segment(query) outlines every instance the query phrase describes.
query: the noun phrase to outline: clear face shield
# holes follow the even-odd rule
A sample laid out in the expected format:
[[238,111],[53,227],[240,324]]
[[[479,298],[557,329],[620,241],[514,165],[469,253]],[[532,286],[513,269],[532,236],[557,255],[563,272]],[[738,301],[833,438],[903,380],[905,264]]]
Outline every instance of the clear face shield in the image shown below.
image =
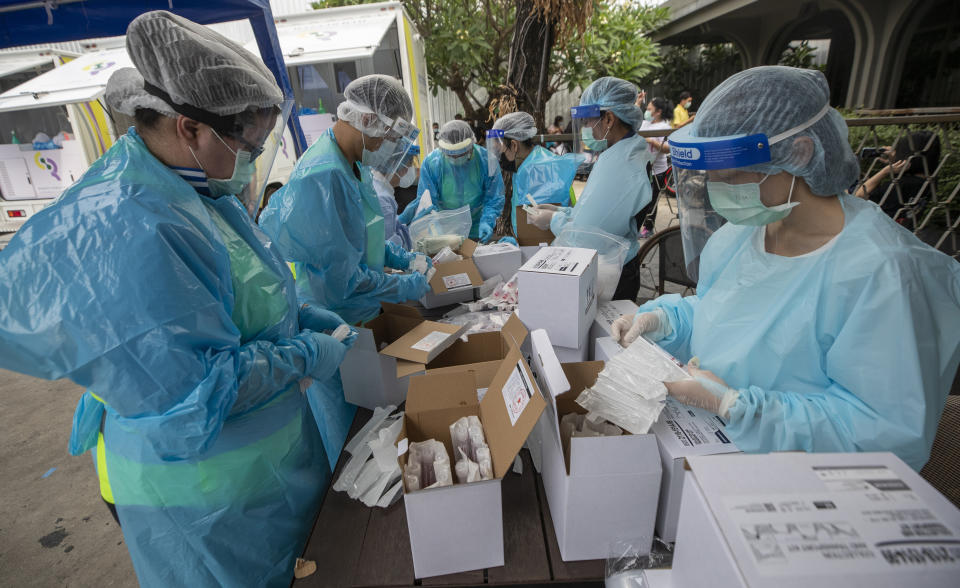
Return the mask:
[[418,145],[415,144],[407,153],[401,163],[395,175],[397,182],[397,186],[401,188],[406,188],[415,185],[419,178],[418,170],[420,166],[419,157],[420,150]]
[[399,118],[387,123],[386,129],[381,137],[382,141],[378,149],[372,153],[374,157],[374,161],[369,162],[370,167],[382,173],[386,178],[390,178],[397,174],[402,177],[404,173],[409,173],[410,164],[419,153],[419,147],[417,141],[419,134],[419,129],[409,122]]
[[506,151],[508,140],[505,138],[504,131],[500,129],[489,129],[486,133],[485,147],[487,151],[488,176],[492,176],[500,171],[500,157]]
[[280,110],[272,122],[264,117],[258,117],[234,133],[227,135],[239,142],[240,152],[248,152],[255,167],[255,172],[250,182],[237,196],[251,217],[255,218],[260,208],[265,188],[271,181],[271,174],[277,154],[282,149],[286,150],[291,158],[296,158],[293,145],[288,145],[283,135],[294,103],[292,99],[283,102],[276,107]]
[[[593,104],[589,105],[582,105],[571,108],[572,130],[574,137],[573,141],[575,153],[592,154],[597,155],[606,149],[608,145],[605,130],[600,123],[603,112],[598,105]],[[594,160],[588,156],[588,161]]]

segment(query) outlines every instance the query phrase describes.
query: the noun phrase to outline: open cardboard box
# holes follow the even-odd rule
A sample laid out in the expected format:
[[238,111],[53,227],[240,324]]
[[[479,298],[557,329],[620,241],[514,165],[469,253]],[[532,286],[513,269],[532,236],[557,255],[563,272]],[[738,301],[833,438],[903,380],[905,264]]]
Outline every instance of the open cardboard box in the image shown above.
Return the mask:
[[633,301],[627,300],[612,300],[610,301],[598,302],[597,314],[590,328],[589,336],[590,342],[590,359],[595,360],[605,360],[598,353],[598,339],[611,336],[613,322],[622,315],[634,315],[639,308]]
[[515,274],[522,264],[522,254],[520,249],[515,248],[489,253],[483,253],[483,246],[480,246],[473,254],[472,258],[476,265],[483,280],[488,280],[496,276],[500,276],[505,283]]
[[661,465],[656,440],[652,434],[603,437],[574,437],[563,447],[559,429],[560,419],[567,413],[587,413],[574,401],[584,389],[593,385],[604,366],[603,361],[559,364],[545,330],[531,332],[532,362],[549,403],[538,424],[538,431],[543,447],[542,478],[563,561],[602,559],[609,556],[612,544],[617,541],[643,539],[642,551],[648,552],[652,541],[661,477]]
[[[381,303],[384,312],[357,329],[359,333],[353,347],[346,354],[339,368],[346,401],[370,409],[380,406],[397,405],[405,401],[409,374],[399,374],[398,363],[409,363],[409,359],[398,361],[397,357],[415,358],[429,360],[437,356],[463,332],[464,328],[424,320],[417,310],[407,305]],[[417,349],[409,348],[434,332],[444,334],[434,336]],[[427,343],[437,341],[430,351],[422,351]],[[387,349],[392,349],[394,353],[380,353],[379,349],[385,344]]]
[[516,229],[516,238],[521,250],[521,263],[526,263],[541,247],[549,244],[555,239],[555,235],[549,229],[545,230],[538,228],[528,220],[527,214],[522,205],[515,207],[516,217],[517,222]]
[[914,588],[957,586],[960,578],[960,511],[916,472],[891,453],[789,453],[690,456],[684,484],[678,534],[670,578],[674,588],[699,588],[710,586],[764,588],[888,588],[908,586]]
[[521,267],[518,273],[519,301],[518,311],[529,329],[546,329],[554,345],[579,350],[585,343],[597,312],[597,300],[598,252],[593,249],[549,246],[541,249]]
[[[501,489],[500,481],[510,469],[516,456],[544,409],[545,403],[517,344],[513,344],[491,374],[491,362],[483,362],[484,366],[449,367],[411,378],[403,425],[398,438],[398,458],[401,468],[405,467],[410,443],[434,439],[443,442],[451,459],[451,467],[455,464],[448,427],[461,417],[475,415],[481,420],[492,459],[495,479],[460,485],[453,473],[454,485],[409,492],[404,487],[404,497],[415,577],[420,578],[504,565],[504,549]],[[489,378],[489,384],[482,400],[478,400],[478,390]]]
[[457,252],[462,256],[462,260],[448,262],[435,265],[436,272],[429,282],[431,289],[420,301],[423,306],[428,309],[463,302],[468,302],[474,299],[474,289],[483,284],[483,279],[472,257],[478,243],[466,238]]

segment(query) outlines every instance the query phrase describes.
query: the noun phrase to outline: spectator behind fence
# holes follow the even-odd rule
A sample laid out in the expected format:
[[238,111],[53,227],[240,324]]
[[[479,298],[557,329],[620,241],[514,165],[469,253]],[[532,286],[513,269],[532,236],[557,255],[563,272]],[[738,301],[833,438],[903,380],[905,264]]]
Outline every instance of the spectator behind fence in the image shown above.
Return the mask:
[[[876,173],[869,178],[856,190],[855,195],[861,198],[870,200],[880,205],[883,212],[892,218],[907,204],[917,200],[911,207],[914,212],[922,210],[933,193],[932,189],[936,187],[934,179],[927,185],[926,178],[936,170],[940,159],[940,139],[931,131],[917,131],[899,139],[893,147],[885,146],[879,158],[885,165]],[[899,195],[896,187],[891,187],[890,177],[894,178],[899,185]]]
[[693,103],[692,94],[688,91],[683,91],[680,95],[677,105],[674,111],[672,123],[673,128],[678,129],[692,122],[695,115],[691,115],[689,111],[692,107]]
[[[655,154],[652,162],[648,166],[653,194],[651,202],[638,214],[638,224],[642,224],[639,238],[648,238],[654,230],[659,192],[664,188],[668,167],[665,137],[648,137],[644,140],[648,143],[650,152]],[[655,97],[647,104],[640,130],[670,130],[672,114],[670,102],[664,98]]]

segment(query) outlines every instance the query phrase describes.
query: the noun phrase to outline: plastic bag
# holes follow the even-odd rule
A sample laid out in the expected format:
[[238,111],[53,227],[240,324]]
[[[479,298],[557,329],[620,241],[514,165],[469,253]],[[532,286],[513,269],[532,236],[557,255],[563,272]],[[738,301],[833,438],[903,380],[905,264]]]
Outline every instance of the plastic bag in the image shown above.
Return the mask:
[[667,544],[657,539],[652,540],[648,537],[616,541],[611,546],[610,554],[606,563],[605,588],[649,588],[643,570],[671,567],[673,558],[672,548]]
[[[417,249],[429,255],[433,255],[442,249],[444,245],[439,245],[438,240],[454,240],[459,237],[461,241],[469,236],[472,225],[472,219],[469,205],[451,210],[433,211],[411,222],[409,226],[410,237]],[[431,251],[420,249],[421,245],[436,248]],[[458,248],[459,242],[455,245],[451,245],[452,249]]]
[[506,311],[490,310],[492,311],[465,312],[461,312],[451,316],[449,315],[437,322],[456,325],[467,325],[467,329],[464,333],[463,337],[476,333],[501,331],[503,327],[511,315],[511,313]]
[[561,232],[553,242],[553,246],[563,246],[584,248],[598,250],[598,271],[597,290],[598,302],[611,301],[619,281],[623,264],[630,248],[629,242],[623,238],[594,227],[579,227],[568,225]]

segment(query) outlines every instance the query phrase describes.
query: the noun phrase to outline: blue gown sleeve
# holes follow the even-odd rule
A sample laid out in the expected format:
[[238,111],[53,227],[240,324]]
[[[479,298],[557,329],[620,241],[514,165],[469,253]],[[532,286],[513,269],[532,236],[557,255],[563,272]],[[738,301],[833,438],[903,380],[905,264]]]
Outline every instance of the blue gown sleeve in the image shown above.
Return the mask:
[[205,452],[217,438],[227,415],[266,403],[305,375],[321,376],[337,366],[320,364],[328,360],[336,361],[336,350],[318,334],[306,333],[277,342],[257,341],[241,344],[240,333],[231,320],[233,297],[229,274],[229,258],[221,243],[184,219],[133,204],[131,199],[112,210],[108,223],[97,209],[78,221],[76,206],[65,205],[38,217],[0,255],[0,299],[4,317],[0,324],[0,367],[47,379],[67,378],[84,387],[135,427],[160,456],[168,460],[191,459]]
[[690,344],[692,334],[694,314],[699,299],[697,295],[683,297],[679,294],[665,294],[638,307],[637,314],[649,312],[659,308],[665,312],[672,328],[672,333],[666,337],[658,341],[657,344],[682,362],[686,363],[691,359]]
[[[950,346],[937,341],[941,332],[957,333],[960,323],[956,275],[921,276],[927,268],[889,261],[875,272],[849,312],[847,320],[834,340],[820,342],[827,347],[823,362],[831,384],[819,394],[802,394],[787,390],[765,390],[752,385],[740,390],[739,399],[732,405],[727,431],[743,451],[800,450],[812,452],[892,451],[917,471],[928,459],[940,415],[956,371],[960,350],[954,341]],[[923,284],[925,289],[911,288],[911,284]]]
[[[358,303],[371,299],[376,306],[380,301],[399,302],[418,298],[426,291],[426,281],[421,274],[388,274],[368,268],[363,262],[365,242],[365,227],[359,193],[354,181],[342,170],[334,169],[323,173],[311,173],[292,181],[275,194],[260,220],[260,225],[276,244],[287,260],[307,265],[306,278],[297,278],[310,280],[310,290],[314,296],[300,301],[329,308],[337,308],[348,300]],[[323,300],[315,299],[317,292],[323,292]]]
[[567,224],[571,222],[574,208],[572,207],[560,207],[551,218],[550,227],[551,232],[555,235],[559,235]]
[[415,254],[405,250],[402,246],[392,241],[386,241],[385,245],[386,247],[385,266],[397,270],[407,270],[410,262],[415,256]]
[[[502,214],[505,202],[505,186],[503,181],[502,174],[498,171],[491,175],[485,175],[484,184],[484,201],[480,221],[494,227],[498,218]],[[485,161],[487,152],[483,151]]]

